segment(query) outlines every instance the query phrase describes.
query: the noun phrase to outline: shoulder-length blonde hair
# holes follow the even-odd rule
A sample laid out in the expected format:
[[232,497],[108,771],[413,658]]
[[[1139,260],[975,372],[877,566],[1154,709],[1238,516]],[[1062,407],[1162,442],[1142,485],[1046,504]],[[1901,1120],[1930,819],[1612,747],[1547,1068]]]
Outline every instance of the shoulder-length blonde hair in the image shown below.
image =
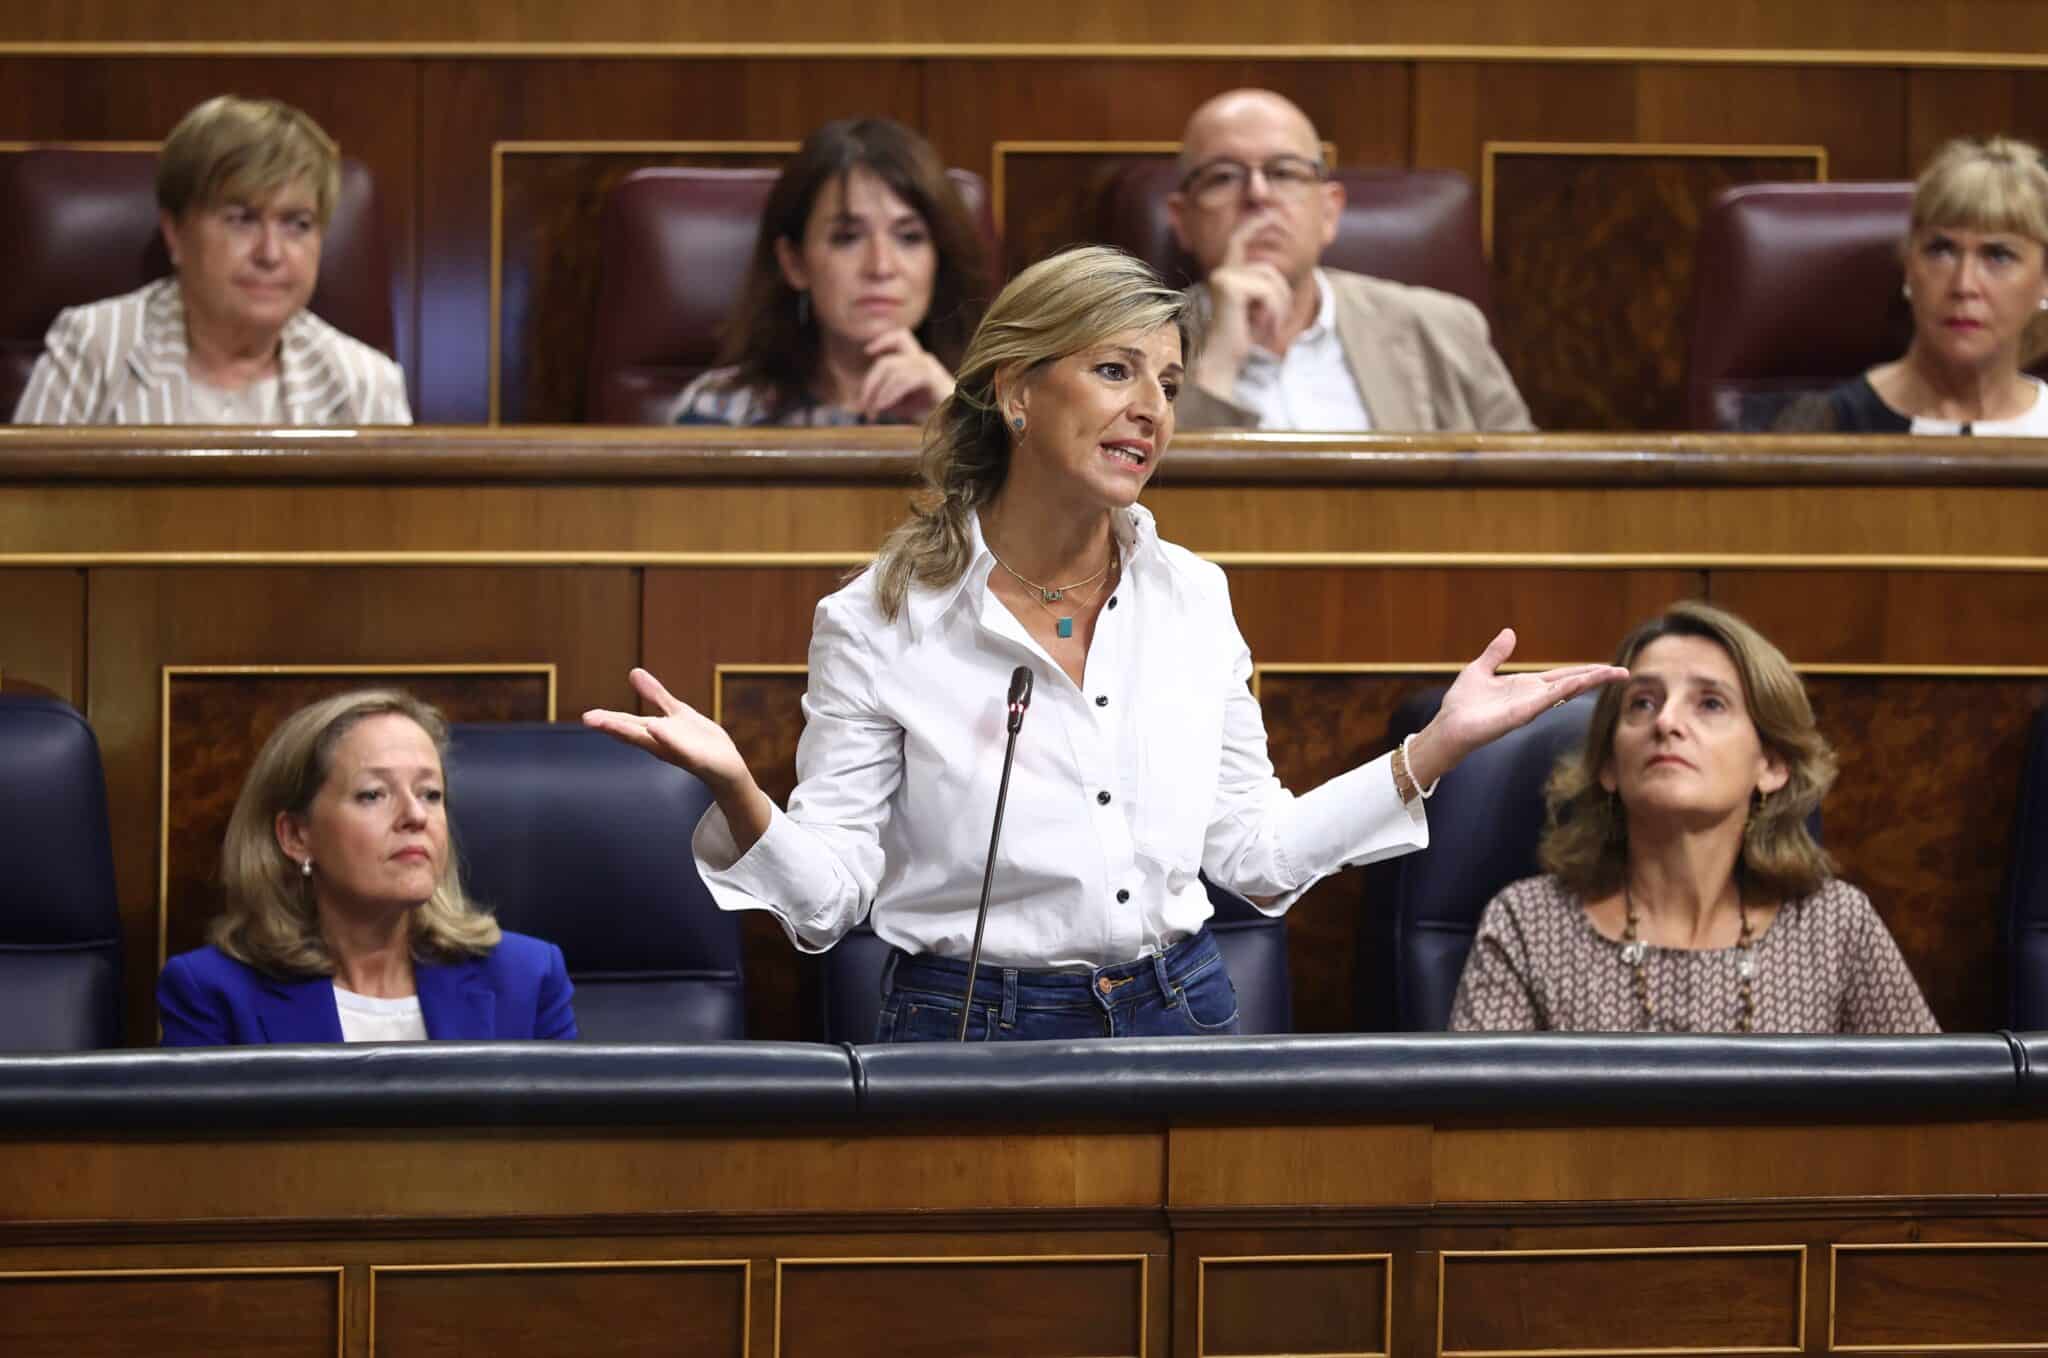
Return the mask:
[[[1728,654],[1741,680],[1744,706],[1766,751],[1782,760],[1789,775],[1784,787],[1753,802],[1736,866],[1737,888],[1750,903],[1796,899],[1819,889],[1834,873],[1834,863],[1809,833],[1805,823],[1837,776],[1837,759],[1816,725],[1804,685],[1782,652],[1741,618],[1701,602],[1687,600],[1633,630],[1619,646],[1613,663],[1630,668],[1649,644],[1665,636],[1699,637],[1715,642]],[[1625,880],[1628,855],[1626,811],[1601,782],[1601,774],[1612,758],[1614,736],[1628,685],[1619,682],[1605,687],[1596,703],[1583,748],[1561,759],[1546,788],[1547,826],[1539,851],[1542,866],[1584,899],[1618,890]]]
[[1187,299],[1135,257],[1108,246],[1083,246],[1060,252],[1025,269],[1002,290],[975,331],[957,373],[955,390],[928,419],[920,461],[921,489],[913,500],[910,516],[886,538],[878,557],[878,601],[885,617],[896,617],[912,583],[935,589],[956,582],[969,566],[969,517],[1002,491],[1015,437],[999,411],[995,387],[999,373],[1030,375],[1055,361],[1129,331],[1149,332],[1170,323],[1180,331],[1185,363],[1192,363],[1193,336]]
[[[322,936],[313,894],[300,869],[278,842],[274,824],[280,811],[304,816],[330,775],[334,748],[350,729],[366,718],[389,713],[406,717],[422,728],[445,760],[449,727],[438,709],[397,690],[359,690],[325,699],[294,712],[268,737],[243,785],[223,841],[221,869],[227,908],[210,925],[209,940],[222,952],[264,972],[282,976],[332,975],[336,967]],[[430,960],[451,961],[488,953],[502,937],[497,922],[465,896],[452,850],[433,895],[411,914],[414,955]]]

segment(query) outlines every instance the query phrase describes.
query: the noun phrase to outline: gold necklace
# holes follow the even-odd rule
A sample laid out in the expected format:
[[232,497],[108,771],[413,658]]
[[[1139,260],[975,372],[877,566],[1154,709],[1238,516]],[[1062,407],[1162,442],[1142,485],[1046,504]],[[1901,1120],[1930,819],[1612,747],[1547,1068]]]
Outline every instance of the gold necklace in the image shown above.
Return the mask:
[[[1625,923],[1621,952],[1621,960],[1632,969],[1635,992],[1644,1021],[1650,1031],[1657,1031],[1657,1021],[1650,994],[1646,967],[1648,944],[1638,937],[1638,916],[1629,885],[1624,881]],[[1754,948],[1753,932],[1745,901],[1738,893],[1739,937],[1736,945],[1739,953],[1736,964],[1741,1012],[1736,1031],[1747,1033],[1755,1032],[1756,1008],[1754,982],[1758,969]]]
[[[1109,557],[1104,566],[1084,579],[1060,586],[1046,586],[1030,580],[1013,569],[989,547],[990,555],[1005,572],[1034,592],[1034,602],[1055,619],[1057,636],[1064,639],[1073,636],[1073,617],[1071,613],[1063,615],[1049,605],[1061,601],[1071,592],[1099,581],[1107,582],[1105,578],[1119,565],[1120,555],[1113,540]],[[1092,603],[1102,593],[1099,587],[1084,603]]]

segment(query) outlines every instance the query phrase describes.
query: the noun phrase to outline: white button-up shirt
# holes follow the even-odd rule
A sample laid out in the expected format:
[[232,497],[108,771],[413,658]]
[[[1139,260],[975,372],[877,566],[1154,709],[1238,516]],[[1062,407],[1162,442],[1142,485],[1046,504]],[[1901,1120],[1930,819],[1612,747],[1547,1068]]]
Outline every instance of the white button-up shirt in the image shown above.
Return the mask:
[[1384,757],[1297,798],[1274,778],[1260,708],[1247,687],[1252,665],[1219,568],[1157,538],[1150,512],[1136,507],[1114,517],[1125,560],[1122,578],[1097,620],[1082,687],[1077,687],[985,586],[995,561],[972,524],[972,562],[959,582],[935,591],[914,586],[895,620],[882,617],[872,569],[816,607],[795,794],[743,857],[716,805],[699,822],[692,844],[705,881],[722,909],[772,909],[801,951],[822,952],[867,916],[882,939],[913,953],[968,956],[1006,738],[1007,689],[1017,664],[1034,670],[1033,698],[1018,741],[982,956],[993,967],[1081,969],[1140,959],[1195,933],[1212,912],[1197,871],[1245,895],[1277,898],[1265,910],[1276,915],[1328,872],[1426,846],[1421,799],[1403,805]]
[[1365,432],[1374,426],[1336,328],[1335,296],[1321,270],[1313,272],[1319,300],[1315,319],[1280,356],[1253,345],[1233,390],[1234,403],[1257,414],[1260,429],[1281,430]]

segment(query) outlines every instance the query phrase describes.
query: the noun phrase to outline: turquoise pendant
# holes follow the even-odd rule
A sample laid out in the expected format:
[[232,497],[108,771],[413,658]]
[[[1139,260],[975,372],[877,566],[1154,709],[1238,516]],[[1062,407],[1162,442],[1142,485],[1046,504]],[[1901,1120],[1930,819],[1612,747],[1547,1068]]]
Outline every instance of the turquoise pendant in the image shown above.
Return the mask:
[[1069,617],[1058,617],[1056,621],[1056,633],[1059,638],[1070,638],[1073,634],[1073,619]]

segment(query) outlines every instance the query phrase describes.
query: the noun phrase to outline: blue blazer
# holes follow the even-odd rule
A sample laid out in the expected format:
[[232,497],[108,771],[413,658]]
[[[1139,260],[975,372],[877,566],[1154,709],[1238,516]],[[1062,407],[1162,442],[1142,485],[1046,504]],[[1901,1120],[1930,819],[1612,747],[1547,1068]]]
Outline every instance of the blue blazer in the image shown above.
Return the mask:
[[[165,1046],[191,1046],[342,1042],[343,1036],[331,976],[282,979],[265,974],[209,946],[170,958],[158,982],[158,1001]],[[571,1005],[573,991],[559,947],[528,936],[508,931],[488,955],[451,964],[414,963],[417,991],[429,1038],[443,1040],[576,1038],[578,1033]]]

